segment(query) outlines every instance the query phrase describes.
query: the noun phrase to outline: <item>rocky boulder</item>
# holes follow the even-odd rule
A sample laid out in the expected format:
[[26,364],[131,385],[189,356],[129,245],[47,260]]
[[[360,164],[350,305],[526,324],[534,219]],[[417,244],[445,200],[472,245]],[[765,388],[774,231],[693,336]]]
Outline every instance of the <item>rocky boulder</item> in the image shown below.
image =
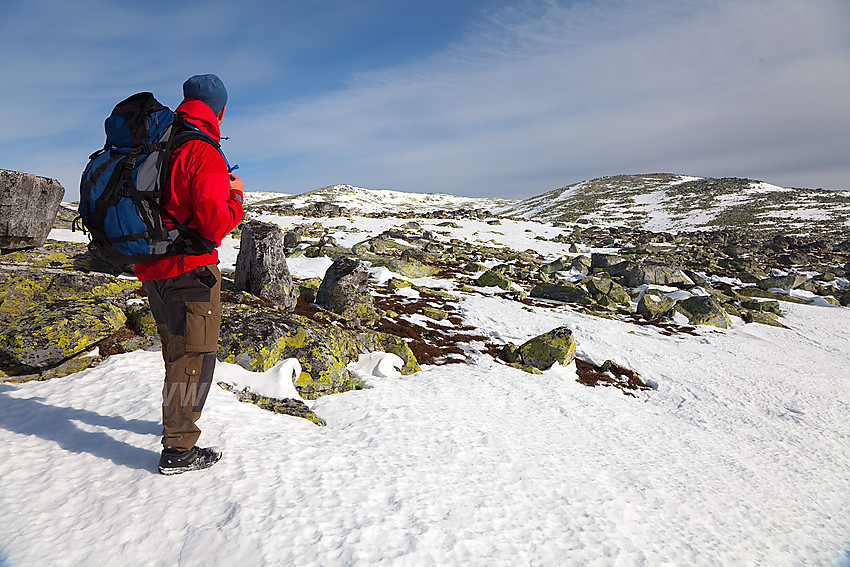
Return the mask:
[[248,370],[259,372],[267,371],[280,361],[289,358],[298,358],[302,368],[301,374],[294,379],[294,385],[304,399],[309,399],[359,388],[361,381],[345,367],[362,353],[377,351],[391,352],[401,357],[405,364],[401,371],[404,375],[420,370],[415,357],[403,339],[377,332],[357,332],[330,325],[317,323],[309,318],[277,310],[239,304],[224,304],[221,333],[217,356],[219,360],[237,364]]
[[476,285],[483,287],[498,287],[507,290],[511,289],[512,285],[511,280],[504,275],[503,270],[493,269],[489,269],[476,279]]
[[588,291],[596,302],[608,305],[623,305],[627,304],[631,301],[631,297],[627,291],[620,285],[607,277],[588,277],[583,281]]
[[620,278],[623,284],[629,287],[637,287],[641,285],[670,285],[682,287],[695,284],[679,267],[662,264],[652,263],[640,263],[626,260],[615,264],[607,266],[602,270],[613,276]]
[[592,262],[591,258],[581,255],[572,259],[570,263],[570,267],[577,272],[583,275],[587,275],[591,271]]
[[92,348],[100,341],[110,336],[124,325],[126,317],[121,307],[107,300],[66,300],[45,302],[28,309],[15,323],[14,328],[7,328],[0,335],[0,352],[15,374],[39,372],[56,366],[63,362]]
[[402,258],[401,259],[393,258],[385,259],[381,258],[373,261],[373,266],[383,266],[394,272],[406,277],[415,278],[428,277],[437,273],[438,269],[432,266],[413,259],[406,260]]
[[666,318],[672,314],[675,303],[675,301],[657,290],[648,289],[643,294],[638,302],[637,311],[645,320],[656,320]]
[[732,322],[728,315],[719,302],[711,296],[693,296],[676,303],[675,309],[686,316],[691,325],[711,325],[723,328],[728,328],[732,326]]
[[533,338],[517,348],[509,344],[503,351],[503,357],[507,362],[540,370],[547,370],[556,362],[563,366],[570,364],[575,357],[576,347],[575,339],[570,329],[566,327],[560,327],[541,335]]
[[0,250],[13,250],[39,247],[44,244],[51,229],[64,193],[64,188],[56,180],[25,173],[4,170],[0,170]]
[[741,317],[747,323],[755,323],[785,328],[788,328],[780,322],[777,314],[767,311],[743,311]]
[[302,241],[301,235],[295,231],[289,231],[284,234],[283,242],[284,246],[288,249],[292,249],[298,246]]
[[595,253],[591,253],[591,263],[590,267],[591,271],[598,271],[596,270],[608,271],[608,268],[621,263],[626,259],[621,256],[615,254]]
[[807,280],[806,276],[801,274],[790,274],[783,276],[776,276],[763,279],[757,282],[757,287],[763,290],[768,290],[774,288],[781,289],[785,291],[789,291],[797,288],[804,284]]
[[340,257],[329,267],[317,291],[316,298],[316,304],[325,307],[345,320],[366,324],[375,321],[378,317],[375,311],[374,302],[368,286],[369,273],[365,265],[358,260],[347,257]]
[[297,292],[287,266],[282,231],[277,225],[255,221],[248,221],[241,230],[240,248],[235,268],[235,284],[237,288],[257,296],[281,302],[288,309],[294,309],[297,299]]
[[555,284],[551,283],[541,283],[533,287],[529,294],[532,297],[572,303],[577,303],[588,304],[593,302],[588,292],[572,283]]

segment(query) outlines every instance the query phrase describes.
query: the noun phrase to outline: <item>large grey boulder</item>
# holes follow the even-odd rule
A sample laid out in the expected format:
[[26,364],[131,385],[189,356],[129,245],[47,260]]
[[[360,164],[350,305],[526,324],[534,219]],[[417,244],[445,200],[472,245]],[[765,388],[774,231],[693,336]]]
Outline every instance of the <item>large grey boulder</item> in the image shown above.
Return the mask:
[[627,260],[601,268],[614,277],[619,277],[626,287],[637,287],[643,285],[670,285],[682,287],[695,285],[693,281],[678,267],[669,265],[654,263],[638,263]]
[[591,253],[591,265],[590,267],[591,271],[599,270],[608,271],[608,268],[621,263],[625,260],[623,257],[615,254],[595,253]]
[[592,300],[589,294],[581,288],[571,283],[566,282],[561,284],[542,283],[534,286],[528,294],[532,297],[572,303],[591,304]]
[[294,309],[297,299],[297,292],[287,266],[282,231],[277,225],[251,220],[241,230],[240,248],[235,269],[235,284],[237,288],[257,296],[275,300],[283,303],[285,308],[289,310]]
[[631,267],[624,273],[625,283],[628,287],[637,287],[641,285],[669,285],[681,287],[694,285],[694,283],[679,267],[668,265],[647,263],[649,264],[639,264]]
[[362,323],[374,322],[377,318],[374,306],[374,302],[368,287],[369,272],[364,264],[358,260],[347,257],[340,257],[329,267],[318,289],[316,296],[316,303],[339,315],[346,320]]
[[11,250],[41,247],[45,243],[64,195],[64,189],[57,180],[19,172],[0,170],[0,250]]

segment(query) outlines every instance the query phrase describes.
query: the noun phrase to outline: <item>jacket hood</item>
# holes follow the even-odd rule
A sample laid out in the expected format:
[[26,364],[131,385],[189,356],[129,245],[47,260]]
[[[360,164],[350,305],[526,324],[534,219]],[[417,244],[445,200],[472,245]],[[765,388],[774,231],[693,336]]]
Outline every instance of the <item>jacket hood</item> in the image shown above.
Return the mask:
[[177,107],[175,112],[181,114],[186,120],[199,128],[203,132],[213,138],[214,142],[220,142],[220,130],[217,116],[207,104],[197,99],[187,98]]

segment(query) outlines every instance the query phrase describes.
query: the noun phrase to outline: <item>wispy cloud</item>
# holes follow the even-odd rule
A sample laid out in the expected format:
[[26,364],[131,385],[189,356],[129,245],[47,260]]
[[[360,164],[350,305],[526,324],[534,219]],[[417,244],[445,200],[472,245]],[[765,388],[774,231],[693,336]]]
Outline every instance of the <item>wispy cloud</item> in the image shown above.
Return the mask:
[[[0,47],[22,42],[30,48],[16,48],[14,60],[0,58],[1,74],[23,79],[0,83],[0,165],[58,177],[73,194],[83,164],[74,164],[75,152],[84,158],[103,141],[99,125],[113,103],[137,90],[153,90],[167,105],[179,103],[179,84],[194,72],[219,72],[227,81],[233,103],[222,127],[232,139],[224,147],[251,189],[300,192],[333,183],[478,196],[526,197],[583,179],[602,175],[664,171],[711,176],[748,176],[784,185],[850,188],[850,102],[850,4],[843,0],[716,0],[655,0],[639,3],[617,0],[499,2],[501,9],[482,12],[460,40],[426,50],[430,55],[388,66],[335,67],[332,55],[354,45],[381,13],[381,2],[366,2],[356,11],[335,0],[314,11],[284,3],[249,1],[245,4],[156,2],[117,9],[107,0],[83,0],[72,4],[33,0],[30,9],[44,14],[44,20],[15,26],[0,16]],[[143,39],[152,51],[139,53],[140,39],[126,39],[127,26],[159,30]],[[80,11],[97,16],[76,26],[61,25]],[[59,35],[42,43],[33,39],[52,32]]]
[[846,41],[850,10],[845,2],[768,1],[743,3],[731,2],[593,2],[516,6],[504,10],[481,22],[465,41],[430,59],[353,78],[346,89],[234,119],[234,149],[259,163],[282,162],[257,179],[257,184],[296,192],[334,181],[418,191],[441,191],[473,195],[526,196],[595,175],[663,170],[704,175],[756,176],[775,182],[850,187],[850,168],[842,167],[850,141],[850,114],[845,94],[850,91],[850,50]]

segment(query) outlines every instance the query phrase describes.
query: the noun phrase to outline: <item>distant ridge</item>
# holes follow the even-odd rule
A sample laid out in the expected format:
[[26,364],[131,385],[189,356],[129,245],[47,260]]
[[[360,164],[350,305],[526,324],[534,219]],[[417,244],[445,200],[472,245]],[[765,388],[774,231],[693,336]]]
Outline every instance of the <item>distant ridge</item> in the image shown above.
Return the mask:
[[250,207],[291,207],[297,210],[322,202],[332,203],[354,214],[368,214],[385,212],[422,214],[439,210],[477,209],[490,211],[500,216],[548,222],[584,222],[606,226],[631,226],[659,232],[680,232],[731,228],[771,234],[782,232],[789,234],[829,233],[850,235],[850,191],[780,187],[756,180],[733,178],[707,178],[667,173],[608,176],[579,182],[520,201],[497,198],[471,198],[438,193],[413,193],[389,190],[366,189],[344,184],[333,185],[295,195],[267,192],[247,192],[244,201]]
[[498,210],[501,216],[548,221],[575,222],[581,220],[596,224],[640,227],[655,231],[676,232],[730,228],[743,229],[759,232],[799,234],[810,233],[850,233],[850,191],[785,188],[754,180],[734,178],[704,178],[668,173],[608,176],[577,183],[517,202]]
[[337,205],[355,213],[375,213],[386,211],[424,213],[437,210],[454,210],[463,208],[493,210],[506,208],[517,201],[497,198],[470,198],[437,193],[411,193],[399,191],[368,189],[360,188],[349,185],[340,184],[325,187],[294,196],[263,192],[253,195],[249,192],[246,196],[246,204],[262,206],[290,205],[298,210],[320,202],[327,202]]

